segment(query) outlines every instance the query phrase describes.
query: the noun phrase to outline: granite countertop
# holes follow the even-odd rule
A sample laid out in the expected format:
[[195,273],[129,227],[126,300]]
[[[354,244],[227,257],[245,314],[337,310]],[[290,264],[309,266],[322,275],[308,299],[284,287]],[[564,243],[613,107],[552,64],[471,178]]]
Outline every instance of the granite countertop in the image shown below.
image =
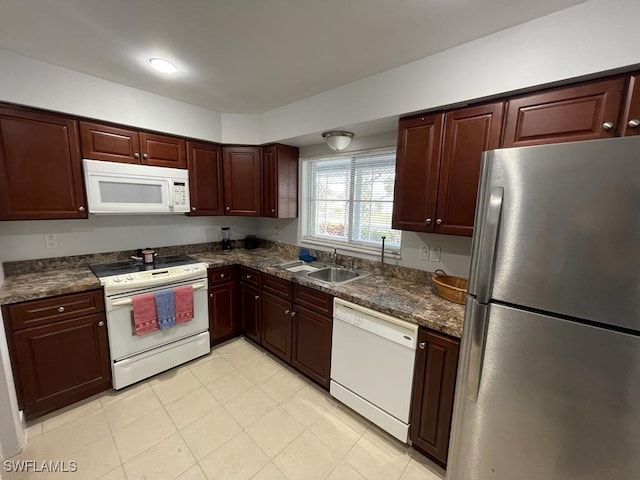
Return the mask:
[[[237,249],[229,251],[215,251],[189,254],[193,257],[214,267],[238,264],[331,294],[337,297],[458,338],[461,336],[464,312],[464,307],[437,296],[429,285],[387,276],[371,275],[340,286],[334,286],[312,280],[300,275],[270,266],[275,264],[293,260],[291,256],[284,257],[281,253],[274,250],[261,248],[254,250]],[[72,268],[8,276],[0,287],[0,304],[7,304],[64,294],[100,288],[100,283],[88,267]]]

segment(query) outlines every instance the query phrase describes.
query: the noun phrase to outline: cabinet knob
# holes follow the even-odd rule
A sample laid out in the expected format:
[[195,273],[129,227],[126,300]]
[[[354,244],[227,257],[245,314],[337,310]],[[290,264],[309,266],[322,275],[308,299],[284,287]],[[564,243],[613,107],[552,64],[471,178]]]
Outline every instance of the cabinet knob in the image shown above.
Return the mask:
[[134,158],[138,159],[140,158],[140,154],[137,152],[134,153]]
[[209,294],[210,298],[213,298],[213,293],[211,293]]
[[275,209],[273,207],[271,210],[272,213],[275,213]]
[[143,154],[143,159],[148,159],[148,154],[146,153]]
[[605,122],[604,124],[603,122],[602,128],[605,130],[609,130],[613,128],[614,124],[611,122]]
[[255,301],[259,300],[260,296],[259,298],[259,295],[255,295],[254,298],[254,300],[257,300]]
[[291,312],[291,317],[294,317],[296,314],[296,312],[294,311]]
[[230,211],[230,207],[228,205],[226,208],[226,211]]
[[420,342],[419,344],[419,348],[424,350],[426,345],[425,342]]
[[81,206],[77,209],[81,212],[84,212],[85,211],[85,207],[83,206]]
[[192,206],[191,209],[192,211],[196,211],[196,207],[194,206]]
[[100,321],[98,324],[99,327],[103,327],[104,325],[104,321]]
[[285,312],[285,314],[289,315],[290,314],[290,310],[288,309],[286,309]]
[[63,306],[59,306],[61,307],[58,307],[57,311],[60,313],[62,313],[66,310],[65,309]]
[[225,278],[225,274],[223,273],[221,273],[220,276],[220,278]]
[[432,219],[431,218],[427,218],[425,221],[426,224],[429,225],[432,223]]
[[629,127],[634,128],[638,127],[640,124],[640,119],[631,119],[630,121],[629,119],[628,125]]
[[248,276],[247,274],[245,278],[247,279],[251,279],[251,275],[248,274]]
[[441,225],[442,224],[442,220],[441,219],[437,219],[436,222],[437,225]]

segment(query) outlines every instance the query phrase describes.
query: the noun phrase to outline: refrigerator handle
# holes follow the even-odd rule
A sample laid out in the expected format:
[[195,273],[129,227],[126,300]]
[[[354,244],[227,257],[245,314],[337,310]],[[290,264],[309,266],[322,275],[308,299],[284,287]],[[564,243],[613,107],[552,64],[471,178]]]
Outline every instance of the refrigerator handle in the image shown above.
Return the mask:
[[502,208],[504,192],[504,187],[494,187],[491,191],[489,202],[483,224],[478,251],[473,253],[478,257],[477,264],[476,285],[477,301],[481,303],[488,303],[491,297],[493,275],[495,255],[500,219]]
[[477,401],[480,385],[485,345],[487,326],[487,314],[489,306],[473,301],[467,305],[465,322],[470,322],[470,336],[471,342],[469,353],[469,357],[467,375],[467,396],[473,403]]

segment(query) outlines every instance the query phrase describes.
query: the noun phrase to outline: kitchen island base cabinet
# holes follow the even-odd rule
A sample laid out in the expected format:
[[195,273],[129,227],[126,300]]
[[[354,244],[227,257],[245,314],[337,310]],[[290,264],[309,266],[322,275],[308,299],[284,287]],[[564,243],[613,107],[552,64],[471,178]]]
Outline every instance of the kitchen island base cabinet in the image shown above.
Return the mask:
[[27,419],[32,419],[111,388],[111,363],[109,353],[107,329],[102,289],[47,298],[3,306],[3,314],[20,408],[24,411]]
[[457,369],[460,340],[420,328],[418,339],[412,403],[412,410],[410,432],[410,437],[414,447],[441,465],[446,466],[449,442]]

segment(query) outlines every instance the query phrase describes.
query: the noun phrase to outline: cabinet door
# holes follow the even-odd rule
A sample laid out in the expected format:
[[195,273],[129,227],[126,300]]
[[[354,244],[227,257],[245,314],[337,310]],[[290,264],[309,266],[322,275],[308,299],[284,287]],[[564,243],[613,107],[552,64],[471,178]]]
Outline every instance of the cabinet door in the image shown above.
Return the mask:
[[243,334],[247,336],[258,343],[261,343],[260,318],[260,295],[259,290],[248,285],[240,284],[240,319]]
[[124,163],[129,163],[140,164],[140,148],[138,131],[83,121],[80,124],[82,151],[83,158]]
[[576,86],[564,87],[524,96],[511,100],[507,104],[506,119],[502,147],[514,147],[614,137],[619,130],[618,121],[625,84],[624,77],[610,80],[586,83]]
[[259,216],[261,211],[260,203],[261,193],[261,172],[260,147],[224,147],[223,152],[223,158],[225,214],[229,215],[250,216]]
[[88,218],[83,188],[80,151],[77,122],[67,117],[50,114],[38,113],[25,109],[0,107],[0,220],[59,219]]
[[325,388],[329,389],[331,364],[332,324],[332,318],[314,312],[305,308],[294,305],[293,324],[292,362],[295,367]]
[[443,120],[444,114],[436,114],[400,120],[399,127],[392,225],[394,229],[428,232],[434,231],[441,146]]
[[418,337],[419,347],[417,351],[413,393],[410,435],[413,445],[441,464],[446,464],[448,451],[457,368],[459,345],[459,340],[435,333],[421,328]]
[[15,333],[15,351],[17,359],[17,369],[22,390],[22,403],[28,418],[54,410],[111,387],[111,375],[105,315],[101,313],[22,330]]
[[499,147],[501,134],[504,102],[490,104],[458,110],[446,114],[445,119],[444,139],[438,189],[437,210],[435,232],[445,234],[472,236],[479,179],[482,152]]
[[291,364],[291,347],[292,331],[291,308],[290,302],[266,292],[262,291],[261,294],[261,315],[260,313],[262,345],[277,356]]
[[236,315],[236,300],[237,302],[236,290],[237,286],[235,282],[225,283],[208,289],[209,297],[208,307],[209,311],[210,341],[212,345],[222,339],[226,339],[236,334],[239,330]]
[[262,148],[262,216],[276,218],[297,218],[298,196],[297,192],[298,184],[298,148],[286,145],[273,145]]
[[142,157],[141,162],[143,164],[162,167],[179,168],[187,168],[186,143],[184,139],[180,138],[141,132],[140,135],[140,148]]
[[627,136],[636,135],[640,135],[640,75],[632,75],[629,80],[625,110],[625,114],[623,119],[623,123],[621,126],[623,135]]
[[223,199],[222,154],[222,148],[217,145],[187,141],[190,199],[191,209],[190,216],[218,216],[224,214]]

